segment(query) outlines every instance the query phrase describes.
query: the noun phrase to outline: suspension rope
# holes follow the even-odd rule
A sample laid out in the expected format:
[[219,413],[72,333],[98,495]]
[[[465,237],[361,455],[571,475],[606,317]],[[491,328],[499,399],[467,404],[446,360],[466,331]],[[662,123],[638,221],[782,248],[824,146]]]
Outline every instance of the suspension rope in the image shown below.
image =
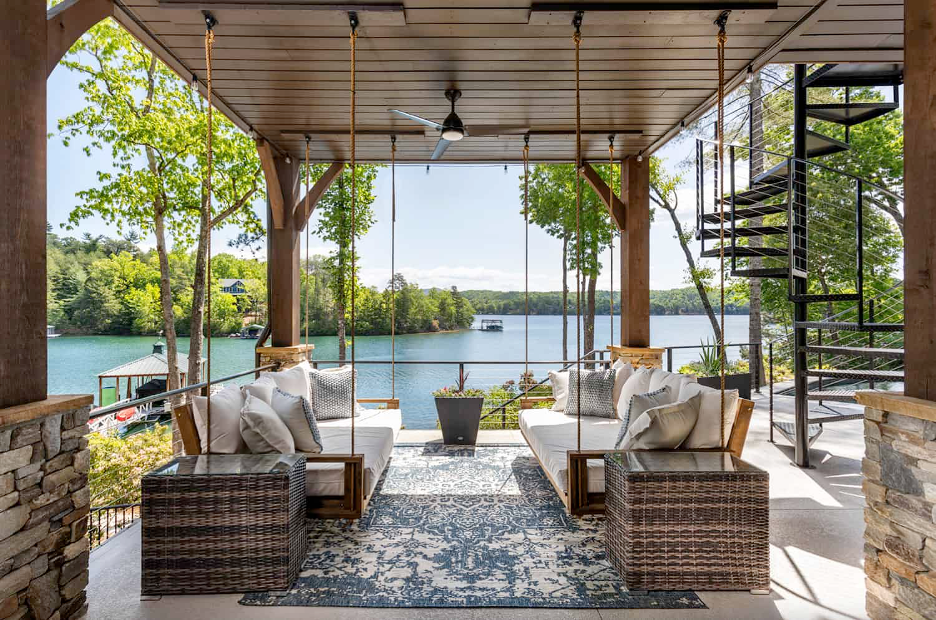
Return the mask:
[[356,56],[356,44],[358,20],[356,13],[349,11],[349,19],[351,28],[350,39],[350,152],[351,168],[351,279],[350,327],[351,335],[351,371],[352,375],[351,384],[351,454],[355,454],[355,446],[356,374],[355,353],[356,341],[355,318],[356,288],[356,262],[355,258],[356,246],[355,242],[356,232],[356,178],[355,121],[356,112],[355,108],[356,98],[355,86]]
[[529,375],[529,190],[528,186],[529,176],[529,134],[524,135],[523,161],[524,173],[524,206],[525,258],[525,332],[524,336],[525,354],[525,366],[522,389],[526,390],[533,380]]
[[580,10],[575,15],[573,22],[575,29],[573,40],[575,52],[575,104],[576,126],[576,157],[574,166],[575,176],[576,204],[576,301],[576,376],[577,400],[576,404],[577,416],[577,451],[581,451],[581,344],[581,261],[582,257],[581,242],[581,186],[580,182],[581,148],[581,115],[580,92],[580,65],[581,26],[583,14]]
[[206,27],[205,39],[207,103],[206,107],[207,121],[206,146],[206,176],[205,187],[206,195],[205,206],[207,226],[206,237],[207,258],[206,263],[206,303],[207,325],[206,353],[207,357],[206,372],[206,383],[207,399],[206,403],[207,437],[207,452],[211,454],[211,386],[211,300],[211,214],[213,150],[212,75],[212,55],[214,40],[213,27],[218,23],[210,13],[204,12]]
[[305,267],[306,279],[305,312],[305,340],[307,361],[311,362],[311,355],[309,347],[309,299],[311,291],[310,282],[310,241],[309,220],[311,215],[309,190],[310,186],[310,164],[309,160],[310,152],[310,136],[306,135],[305,138],[305,210],[304,214],[305,218],[306,244],[306,263]]
[[[725,46],[727,41],[726,24],[730,11],[723,11],[715,22],[718,27],[717,42],[718,84],[718,110],[717,133],[719,201],[723,204],[724,190],[724,130]],[[719,234],[720,246],[719,250],[720,266],[720,325],[719,348],[720,384],[720,401],[721,405],[720,426],[720,438],[722,447],[725,442],[725,361],[725,250],[724,204],[719,209]]]
[[395,290],[396,286],[395,281],[395,225],[396,217],[395,194],[395,169],[396,135],[391,135],[391,195],[392,193],[391,210],[391,398],[395,398]]
[[[613,226],[609,248],[610,252],[609,270],[610,282],[610,342],[609,346],[614,346],[614,237],[615,231]],[[614,192],[614,134],[608,135],[609,145],[609,175],[610,179],[609,186],[609,207],[613,206]]]

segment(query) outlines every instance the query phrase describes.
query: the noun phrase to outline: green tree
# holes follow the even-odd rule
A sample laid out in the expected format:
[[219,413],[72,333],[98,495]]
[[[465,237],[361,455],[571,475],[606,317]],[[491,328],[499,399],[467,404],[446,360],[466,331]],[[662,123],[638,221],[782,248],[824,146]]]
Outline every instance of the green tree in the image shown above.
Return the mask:
[[176,325],[171,284],[167,232],[178,246],[196,245],[195,272],[191,284],[192,303],[189,377],[192,382],[199,380],[198,363],[202,346],[203,304],[207,279],[205,269],[209,226],[219,226],[228,219],[250,231],[261,228],[248,202],[261,193],[261,170],[253,143],[220,114],[214,115],[214,187],[211,213],[207,208],[205,139],[207,132],[205,102],[137,40],[110,19],[95,26],[76,43],[61,64],[82,77],[79,87],[88,105],[58,122],[58,129],[65,146],[78,137],[86,140],[85,153],[108,149],[113,160],[113,169],[98,171],[98,186],[77,193],[80,202],[69,215],[69,228],[96,214],[122,231],[126,228],[155,235],[160,277],[160,303],[169,363],[169,390],[178,387]]

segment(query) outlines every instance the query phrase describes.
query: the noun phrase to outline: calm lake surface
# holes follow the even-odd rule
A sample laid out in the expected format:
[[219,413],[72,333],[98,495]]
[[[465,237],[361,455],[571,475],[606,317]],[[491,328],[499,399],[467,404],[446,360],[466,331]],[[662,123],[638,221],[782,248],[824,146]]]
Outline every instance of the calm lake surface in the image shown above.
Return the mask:
[[[481,318],[498,318],[504,321],[504,332],[482,332],[475,330],[447,333],[402,335],[396,337],[396,360],[463,361],[515,361],[520,363],[506,365],[466,364],[470,387],[487,387],[518,379],[523,369],[524,351],[524,316],[483,316],[479,315],[475,323],[479,326]],[[50,393],[93,393],[97,399],[97,374],[151,353],[154,337],[118,336],[61,337],[48,340]],[[458,375],[458,364],[399,364],[396,368],[396,395],[400,398],[405,426],[411,429],[434,428],[437,420],[431,390],[455,383]],[[651,339],[654,346],[697,345],[701,340],[714,338],[706,316],[651,316]],[[212,341],[212,377],[222,377],[253,367],[255,341],[215,337]],[[561,316],[530,316],[529,321],[529,360],[556,361],[561,359]],[[359,397],[391,396],[391,373],[388,365],[360,365],[359,370]],[[356,356],[358,360],[390,360],[390,336],[357,337]],[[727,342],[747,343],[748,318],[746,314],[725,317]],[[334,336],[309,338],[315,346],[314,360],[337,360],[337,342]],[[596,321],[596,345],[602,347],[610,341],[610,316],[597,316]],[[674,351],[673,368],[698,358],[699,350]],[[531,365],[536,380],[543,379],[548,371],[559,364]],[[575,358],[575,319],[570,321],[570,357]],[[188,348],[188,338],[180,338],[179,346],[184,353]],[[738,358],[738,347],[728,349],[729,358]],[[618,318],[615,324],[615,336],[620,337]],[[250,382],[250,376],[239,381]]]

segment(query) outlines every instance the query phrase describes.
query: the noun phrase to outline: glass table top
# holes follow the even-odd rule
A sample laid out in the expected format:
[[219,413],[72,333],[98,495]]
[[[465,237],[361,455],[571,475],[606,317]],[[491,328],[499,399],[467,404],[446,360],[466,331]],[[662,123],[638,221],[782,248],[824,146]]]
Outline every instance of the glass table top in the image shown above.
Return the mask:
[[740,473],[749,472],[761,472],[762,470],[726,452],[659,451],[634,451],[630,452],[612,452],[605,457],[629,471],[638,472],[642,471],[653,472],[678,472],[717,473],[730,472]]
[[145,475],[158,476],[200,475],[204,476],[285,473],[289,471],[299,459],[304,459],[304,455],[288,454],[254,454],[232,455],[210,454],[212,455],[184,456],[178,457],[161,467]]

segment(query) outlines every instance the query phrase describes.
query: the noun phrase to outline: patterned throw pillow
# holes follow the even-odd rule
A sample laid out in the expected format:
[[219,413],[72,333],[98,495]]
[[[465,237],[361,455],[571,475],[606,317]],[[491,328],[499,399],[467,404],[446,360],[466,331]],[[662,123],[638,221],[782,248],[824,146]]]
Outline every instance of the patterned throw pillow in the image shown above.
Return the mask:
[[321,453],[323,446],[319,430],[310,405],[304,397],[294,395],[275,387],[271,396],[270,405],[286,425],[293,437],[297,452],[310,454]]
[[310,401],[315,419],[320,421],[325,420],[350,418],[359,415],[356,405],[352,413],[352,404],[354,397],[352,390],[352,371],[350,366],[344,366],[334,369],[309,371],[310,389],[311,397]]
[[579,371],[572,368],[569,372],[569,389],[567,402],[564,410],[567,415],[577,416],[579,412],[578,408],[581,404],[581,415],[606,418],[612,418],[616,417],[613,404],[613,393],[616,371],[612,369],[600,370],[587,370]]
[[631,397],[627,407],[622,416],[622,425],[614,445],[618,449],[628,430],[632,420],[635,420],[646,411],[652,408],[671,403],[672,399],[671,389],[669,386],[665,386],[652,392],[648,392],[643,394],[636,394]]

